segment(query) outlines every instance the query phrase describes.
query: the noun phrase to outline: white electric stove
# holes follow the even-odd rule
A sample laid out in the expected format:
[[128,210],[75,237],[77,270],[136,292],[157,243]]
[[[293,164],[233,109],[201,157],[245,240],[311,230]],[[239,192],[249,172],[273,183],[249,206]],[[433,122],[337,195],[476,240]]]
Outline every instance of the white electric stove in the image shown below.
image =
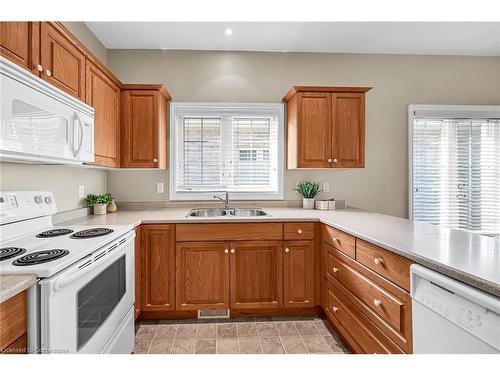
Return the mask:
[[0,274],[35,274],[39,282],[29,290],[28,309],[29,316],[28,329],[28,342],[30,353],[129,353],[133,351],[134,333],[133,305],[134,301],[134,232],[132,226],[60,226],[52,226],[52,215],[58,211],[51,192],[23,191],[0,192]]

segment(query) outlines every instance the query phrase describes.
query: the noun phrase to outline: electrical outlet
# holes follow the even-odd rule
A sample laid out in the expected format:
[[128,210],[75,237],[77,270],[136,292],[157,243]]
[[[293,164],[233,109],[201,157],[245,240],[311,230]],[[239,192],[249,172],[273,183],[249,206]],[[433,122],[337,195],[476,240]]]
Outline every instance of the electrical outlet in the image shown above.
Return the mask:
[[322,192],[329,192],[330,190],[330,186],[329,182],[323,182],[322,185]]
[[162,182],[158,183],[157,182],[156,188],[156,192],[159,193],[163,193],[164,191],[164,183],[160,183]]
[[78,190],[78,195],[80,199],[84,198],[85,196],[85,186],[83,185],[79,185]]

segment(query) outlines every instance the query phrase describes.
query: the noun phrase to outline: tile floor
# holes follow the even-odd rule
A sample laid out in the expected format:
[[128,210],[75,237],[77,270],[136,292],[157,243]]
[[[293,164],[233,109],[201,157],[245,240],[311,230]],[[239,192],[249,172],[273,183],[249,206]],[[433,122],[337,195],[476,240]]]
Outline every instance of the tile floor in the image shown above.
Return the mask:
[[309,354],[331,353],[340,354],[349,353],[328,323],[320,318],[233,318],[214,321],[181,320],[141,321],[136,327],[135,354]]

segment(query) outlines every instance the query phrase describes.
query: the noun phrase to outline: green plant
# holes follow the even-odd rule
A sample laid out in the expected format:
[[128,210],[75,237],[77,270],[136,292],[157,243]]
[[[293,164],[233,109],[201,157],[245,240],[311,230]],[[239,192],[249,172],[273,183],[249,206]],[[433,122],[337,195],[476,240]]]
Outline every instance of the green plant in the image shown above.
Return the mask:
[[108,205],[113,199],[113,198],[110,193],[105,193],[100,195],[92,194],[87,194],[87,196],[85,199],[85,201],[88,207],[92,207],[96,205],[97,204],[104,204]]
[[303,181],[298,183],[296,188],[294,190],[296,191],[304,197],[309,199],[313,198],[320,192],[319,183],[315,182],[305,181]]

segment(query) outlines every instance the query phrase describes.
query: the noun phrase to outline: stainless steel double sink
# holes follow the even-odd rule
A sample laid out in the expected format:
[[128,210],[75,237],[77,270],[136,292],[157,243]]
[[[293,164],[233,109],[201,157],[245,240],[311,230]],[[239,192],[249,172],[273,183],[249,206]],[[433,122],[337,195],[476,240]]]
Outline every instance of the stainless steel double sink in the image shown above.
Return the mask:
[[194,209],[189,212],[185,217],[250,217],[265,216],[269,216],[266,212],[261,209],[255,208],[248,208],[250,209],[242,208],[226,208],[228,209],[220,208],[206,208],[202,209]]

